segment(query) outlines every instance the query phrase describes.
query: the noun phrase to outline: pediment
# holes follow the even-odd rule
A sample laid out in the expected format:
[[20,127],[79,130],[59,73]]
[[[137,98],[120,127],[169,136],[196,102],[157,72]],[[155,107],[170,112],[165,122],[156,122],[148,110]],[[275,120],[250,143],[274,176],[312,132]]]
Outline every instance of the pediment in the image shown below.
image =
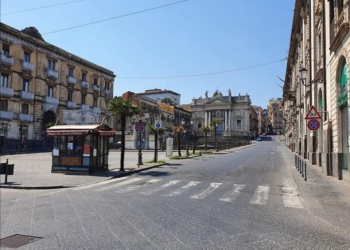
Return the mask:
[[219,96],[217,97],[212,98],[206,103],[209,104],[229,104],[230,102]]

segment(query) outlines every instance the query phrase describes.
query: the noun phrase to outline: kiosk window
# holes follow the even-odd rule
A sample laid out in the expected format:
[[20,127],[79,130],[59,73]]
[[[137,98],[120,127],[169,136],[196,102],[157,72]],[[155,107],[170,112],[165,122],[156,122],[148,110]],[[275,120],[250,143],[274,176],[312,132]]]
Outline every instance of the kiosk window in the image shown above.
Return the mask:
[[84,137],[83,155],[86,156],[90,156],[91,148],[91,139],[90,135],[88,135]]
[[61,152],[59,153],[63,154],[66,154],[66,149],[67,151],[66,144],[66,136],[61,136],[61,143],[60,147],[61,146],[60,150]]
[[82,140],[81,136],[75,136],[74,145],[74,151],[75,155],[81,155],[82,147]]

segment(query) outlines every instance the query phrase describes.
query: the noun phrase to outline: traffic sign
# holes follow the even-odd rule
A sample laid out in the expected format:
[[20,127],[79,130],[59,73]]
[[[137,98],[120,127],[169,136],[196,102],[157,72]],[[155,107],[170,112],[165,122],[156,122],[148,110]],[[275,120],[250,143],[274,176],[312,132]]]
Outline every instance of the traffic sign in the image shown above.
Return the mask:
[[155,128],[158,129],[162,128],[162,122],[160,121],[155,121]]
[[320,126],[320,122],[317,120],[310,120],[308,123],[308,128],[311,130],[318,130]]
[[305,118],[306,119],[320,119],[322,118],[319,113],[313,105],[308,112]]
[[136,122],[135,127],[136,132],[140,132],[138,133],[143,132],[144,128],[144,127],[143,123],[137,123]]

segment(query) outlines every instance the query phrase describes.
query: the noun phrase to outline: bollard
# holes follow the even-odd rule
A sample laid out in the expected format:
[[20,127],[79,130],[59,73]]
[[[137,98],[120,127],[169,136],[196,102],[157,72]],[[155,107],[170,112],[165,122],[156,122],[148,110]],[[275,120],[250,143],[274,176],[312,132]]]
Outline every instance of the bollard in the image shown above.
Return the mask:
[[301,159],[299,156],[298,161],[298,171],[300,171],[300,167]]
[[307,181],[307,173],[306,175],[307,171],[307,165],[305,161],[304,165],[305,169],[304,180]]
[[303,171],[304,167],[304,164],[306,164],[306,161],[304,161],[302,162],[301,171],[302,177],[304,177],[304,169]]
[[6,161],[5,174],[5,184],[7,184],[8,168],[8,158]]
[[295,155],[295,167],[297,167],[297,155]]

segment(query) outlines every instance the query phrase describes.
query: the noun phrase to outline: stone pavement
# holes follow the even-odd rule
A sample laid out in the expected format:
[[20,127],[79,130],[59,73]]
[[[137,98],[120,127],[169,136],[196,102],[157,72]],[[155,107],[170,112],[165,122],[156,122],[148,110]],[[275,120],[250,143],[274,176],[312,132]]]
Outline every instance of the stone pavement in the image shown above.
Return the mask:
[[350,183],[344,180],[338,180],[336,177],[328,176],[322,172],[322,168],[312,164],[306,159],[307,167],[307,182],[305,179],[300,173],[294,165],[294,152],[287,155],[290,160],[288,162],[292,173],[300,191],[300,194],[303,198],[309,210],[312,215],[322,219],[325,222],[337,227],[341,230],[345,230],[348,237],[350,238]]
[[[71,187],[86,185],[132,174],[141,171],[167,164],[178,163],[178,160],[168,158],[165,151],[158,152],[158,160],[164,160],[166,164],[149,164],[144,162],[154,159],[154,151],[148,150],[142,151],[142,157],[144,165],[137,167],[138,154],[138,150],[126,150],[125,155],[124,167],[127,170],[123,172],[119,171],[120,161],[120,151],[112,150],[109,155],[109,171],[92,175],[61,174],[57,173],[51,173],[51,165],[52,163],[51,152],[1,156],[1,162],[4,163],[8,158],[10,164],[15,164],[14,169],[14,175],[8,175],[8,184],[4,184],[5,179],[5,175],[0,175],[0,188],[43,189],[49,189]],[[244,146],[220,151],[215,153],[228,153],[241,150],[254,145],[253,143],[252,145]],[[181,155],[185,155],[186,152],[183,150]],[[174,150],[175,156],[178,152]]]

